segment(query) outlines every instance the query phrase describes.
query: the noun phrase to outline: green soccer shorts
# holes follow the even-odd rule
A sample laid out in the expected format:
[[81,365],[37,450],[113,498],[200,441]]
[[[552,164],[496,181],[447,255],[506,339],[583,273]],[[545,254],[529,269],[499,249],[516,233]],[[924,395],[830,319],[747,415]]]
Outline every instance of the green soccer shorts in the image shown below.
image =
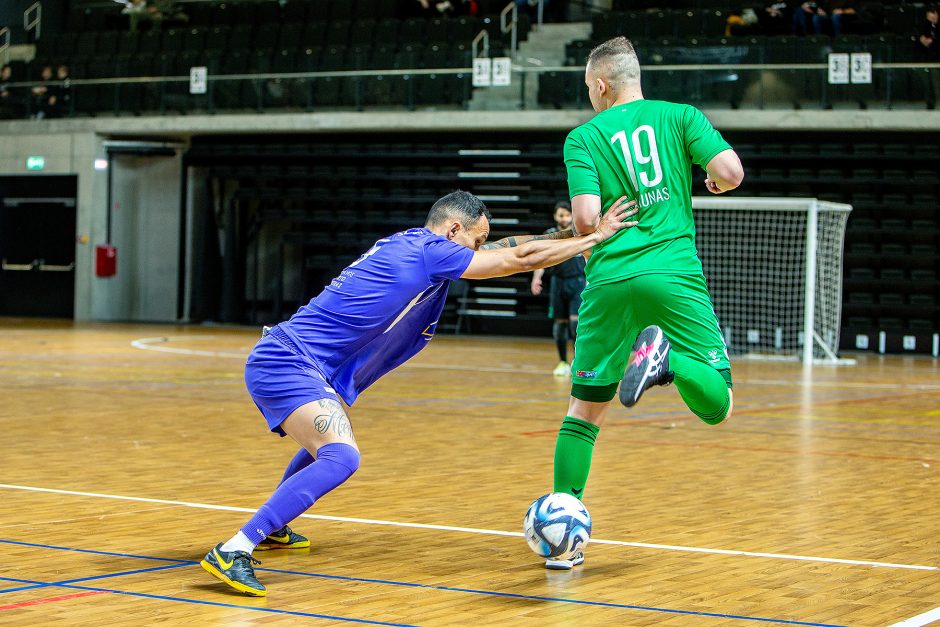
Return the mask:
[[586,401],[603,402],[612,399],[622,378],[636,337],[645,327],[655,324],[662,328],[674,351],[709,365],[720,372],[731,388],[730,367],[726,347],[710,298],[704,275],[686,275],[649,274],[614,282],[587,286],[582,295],[574,359],[571,366],[572,383],[579,393],[573,395]]

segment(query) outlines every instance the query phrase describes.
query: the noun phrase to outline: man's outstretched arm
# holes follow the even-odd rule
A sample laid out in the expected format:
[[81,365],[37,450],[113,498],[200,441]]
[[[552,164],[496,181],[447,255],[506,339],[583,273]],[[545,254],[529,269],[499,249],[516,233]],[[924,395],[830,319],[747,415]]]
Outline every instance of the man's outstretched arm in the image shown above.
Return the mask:
[[507,237],[493,242],[487,242],[480,246],[480,250],[491,250],[515,247],[530,241],[551,240],[565,239],[573,237],[577,235],[572,229],[567,229],[539,235],[520,235]]
[[526,272],[558,264],[608,239],[621,230],[635,226],[637,222],[624,220],[636,214],[635,201],[627,201],[626,197],[622,197],[602,218],[594,231],[587,235],[557,239],[534,236],[520,244],[485,250],[475,252],[471,261],[461,278],[472,279],[481,279],[505,276],[521,272]]

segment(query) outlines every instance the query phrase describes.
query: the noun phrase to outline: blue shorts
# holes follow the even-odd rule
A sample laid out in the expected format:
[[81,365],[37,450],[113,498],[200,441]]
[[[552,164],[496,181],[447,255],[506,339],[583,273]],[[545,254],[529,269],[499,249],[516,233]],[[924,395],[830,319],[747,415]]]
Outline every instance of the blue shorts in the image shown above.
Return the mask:
[[287,417],[302,405],[322,399],[341,400],[314,362],[302,354],[290,338],[276,327],[257,343],[249,355],[245,368],[245,380],[248,392],[266,420],[270,430],[283,436],[287,434],[279,427]]

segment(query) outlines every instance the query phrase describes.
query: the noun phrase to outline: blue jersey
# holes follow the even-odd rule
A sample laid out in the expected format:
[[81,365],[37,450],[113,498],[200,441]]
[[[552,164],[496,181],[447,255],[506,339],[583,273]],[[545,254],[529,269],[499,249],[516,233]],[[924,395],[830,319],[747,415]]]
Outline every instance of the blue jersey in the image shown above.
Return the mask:
[[328,381],[347,404],[352,405],[360,393],[382,376],[414,356],[431,340],[444,305],[450,281],[459,278],[469,265],[473,255],[472,250],[422,228],[400,232],[378,241],[374,246],[344,270],[317,296],[279,327],[295,342],[299,350],[317,364]]

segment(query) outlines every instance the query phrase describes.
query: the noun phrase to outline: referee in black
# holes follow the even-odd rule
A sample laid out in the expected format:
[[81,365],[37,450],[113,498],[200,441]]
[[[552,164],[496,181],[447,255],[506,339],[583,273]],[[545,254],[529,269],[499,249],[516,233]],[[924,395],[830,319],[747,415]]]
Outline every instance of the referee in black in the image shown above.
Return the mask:
[[[560,361],[553,371],[554,376],[570,376],[570,365],[567,357],[569,336],[573,344],[577,335],[578,312],[581,302],[581,294],[585,286],[585,258],[581,255],[577,255],[572,258],[553,267],[543,270],[536,270],[533,274],[531,290],[535,296],[543,292],[543,279],[547,273],[551,277],[549,296],[550,294],[549,317],[554,318],[553,333]],[[556,226],[545,231],[545,234],[570,229],[572,224],[572,215],[570,203],[564,199],[556,203],[554,209],[554,218]]]

